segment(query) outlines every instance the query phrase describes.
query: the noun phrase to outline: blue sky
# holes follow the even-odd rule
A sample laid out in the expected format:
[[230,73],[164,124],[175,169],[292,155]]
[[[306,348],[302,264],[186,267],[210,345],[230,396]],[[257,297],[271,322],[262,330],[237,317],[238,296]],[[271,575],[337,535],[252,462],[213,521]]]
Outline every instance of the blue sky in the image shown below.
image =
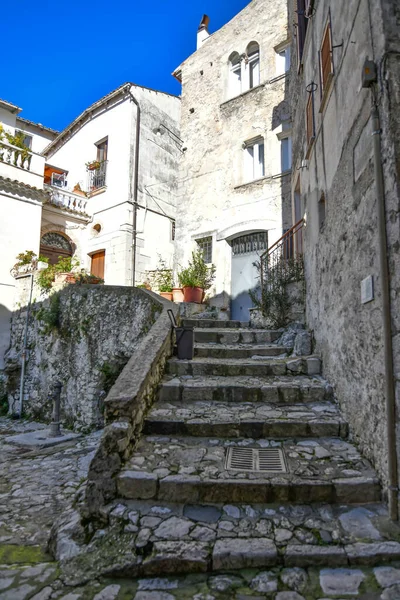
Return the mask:
[[23,108],[21,116],[59,130],[69,124],[81,111],[107,93],[127,81],[175,94],[180,94],[180,86],[170,74],[181,62],[195,50],[197,28],[204,13],[210,16],[210,32],[217,30],[248,4],[249,0],[135,0],[129,2],[122,0],[73,0],[56,2],[23,0],[18,6],[8,1],[2,8],[2,56],[0,97]]

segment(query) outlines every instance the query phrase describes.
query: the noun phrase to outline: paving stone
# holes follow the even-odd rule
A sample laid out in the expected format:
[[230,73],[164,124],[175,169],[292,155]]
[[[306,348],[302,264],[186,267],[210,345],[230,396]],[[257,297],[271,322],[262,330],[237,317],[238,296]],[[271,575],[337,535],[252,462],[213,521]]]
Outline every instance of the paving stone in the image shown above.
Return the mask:
[[175,596],[172,595],[166,592],[161,592],[157,591],[151,592],[145,591],[147,592],[138,591],[133,600],[175,600]]
[[277,557],[277,551],[275,546],[271,540],[264,538],[255,538],[251,539],[231,539],[217,540],[214,547],[212,558],[213,570],[231,569],[236,569],[271,566],[275,564]]
[[1,593],[0,600],[26,600],[31,595],[35,588],[35,586],[25,583],[25,584]]
[[114,600],[117,598],[119,591],[121,587],[120,585],[110,585],[105,588],[94,596],[92,600]]
[[250,586],[252,589],[258,592],[271,593],[277,591],[278,584],[276,575],[266,572],[260,573],[251,581]]
[[385,589],[382,593],[380,597],[380,600],[399,600],[400,596],[400,584],[395,584],[395,585]]
[[308,578],[307,573],[304,569],[296,568],[286,568],[281,572],[280,577],[283,583],[294,591],[301,592],[305,591],[307,584]]
[[386,541],[388,542],[366,543],[357,543],[345,546],[345,550],[349,560],[350,565],[367,565],[376,566],[383,562],[390,561],[400,560],[400,543],[392,541]]
[[187,519],[183,519],[176,517],[170,517],[169,519],[161,523],[161,525],[155,529],[154,533],[157,537],[165,539],[178,539],[182,538],[187,535],[191,527],[193,527],[193,523]]
[[232,575],[217,575],[219,576],[210,577],[208,583],[211,590],[221,593],[233,589],[243,586],[243,580],[239,577]]
[[322,589],[325,594],[340,595],[357,595],[360,586],[365,577],[362,571],[358,570],[342,569],[325,569],[320,572],[320,584]]
[[335,546],[326,547],[322,546],[308,545],[292,545],[287,546],[284,558],[285,566],[293,566],[304,567],[326,565],[342,566],[347,565],[347,556],[343,548]]
[[157,491],[157,486],[158,478],[155,474],[139,471],[124,471],[118,476],[117,480],[118,494],[122,497],[137,499],[142,499],[155,498]]
[[138,585],[138,590],[163,590],[174,589],[178,588],[178,581],[165,578],[154,578],[150,579],[143,579],[139,580]]
[[283,591],[285,592],[280,592],[275,596],[275,600],[305,600],[305,598],[296,592],[292,591]]
[[52,587],[49,586],[44,588],[39,592],[33,596],[32,596],[30,600],[48,600],[51,598],[53,591]]
[[0,590],[4,590],[9,587],[11,586],[14,581],[14,577],[9,577],[11,578],[4,578],[0,579]]
[[183,512],[184,516],[194,521],[201,521],[207,523],[215,523],[219,519],[221,515],[221,511],[219,508],[212,506],[205,506],[207,505],[200,506],[186,505]]
[[400,584],[400,569],[389,567],[379,567],[374,569],[374,574],[379,585],[384,588],[389,587],[396,584]]
[[355,508],[346,513],[340,515],[339,519],[342,526],[346,533],[353,537],[360,539],[361,538],[372,540],[380,540],[382,536],[380,533],[372,523],[370,518],[374,515],[365,508],[359,507],[361,508]]

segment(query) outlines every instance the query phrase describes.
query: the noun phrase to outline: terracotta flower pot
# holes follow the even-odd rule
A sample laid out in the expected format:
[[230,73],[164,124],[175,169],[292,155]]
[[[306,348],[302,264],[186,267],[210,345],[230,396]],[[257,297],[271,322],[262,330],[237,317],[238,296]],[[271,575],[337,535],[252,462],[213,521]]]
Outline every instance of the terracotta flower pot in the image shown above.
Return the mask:
[[173,294],[173,301],[177,303],[183,302],[184,300],[184,296],[182,288],[173,288],[172,292]]
[[185,287],[183,288],[184,300],[186,302],[197,303],[201,304],[202,303],[203,295],[203,289],[199,287]]
[[160,292],[160,295],[164,298],[168,300],[173,301],[173,293],[171,292]]
[[76,282],[74,275],[72,273],[60,272],[59,273],[55,273],[55,282],[56,284],[67,283],[71,283],[75,284]]

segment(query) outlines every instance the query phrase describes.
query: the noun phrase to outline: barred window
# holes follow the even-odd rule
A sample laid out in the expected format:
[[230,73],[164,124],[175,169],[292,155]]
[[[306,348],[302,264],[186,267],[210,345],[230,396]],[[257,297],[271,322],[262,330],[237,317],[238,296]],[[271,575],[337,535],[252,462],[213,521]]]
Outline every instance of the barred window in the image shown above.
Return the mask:
[[212,238],[211,236],[200,239],[197,239],[196,241],[200,249],[202,249],[205,262],[207,263],[211,263],[212,261]]
[[268,248],[268,231],[264,231],[240,236],[232,240],[231,244],[232,246],[232,251],[233,255],[247,254],[252,253],[258,252],[262,252]]

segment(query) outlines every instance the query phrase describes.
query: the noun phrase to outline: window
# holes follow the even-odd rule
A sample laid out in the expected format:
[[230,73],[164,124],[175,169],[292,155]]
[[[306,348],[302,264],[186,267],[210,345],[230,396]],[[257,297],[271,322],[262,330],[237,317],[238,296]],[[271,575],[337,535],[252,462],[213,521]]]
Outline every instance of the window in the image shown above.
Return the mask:
[[171,220],[171,240],[173,241],[175,240],[176,232],[176,224],[175,220]]
[[234,97],[239,95],[244,92],[257,86],[260,84],[260,54],[258,42],[252,42],[247,46],[246,53],[241,55],[237,52],[233,52],[229,58],[229,96]]
[[33,139],[31,135],[25,134],[25,132],[19,130],[15,130],[15,135],[19,137],[21,137],[23,144],[30,149],[32,149],[32,139]]
[[207,263],[211,263],[212,261],[212,238],[211,236],[196,240],[196,242],[201,250],[203,250],[204,261]]
[[326,25],[319,54],[320,82],[321,96],[327,88],[328,88],[334,73],[332,45],[332,34],[330,12],[329,13],[328,24]]
[[230,96],[234,97],[240,94],[242,89],[241,64],[241,60],[239,54],[236,52],[231,55],[230,60],[230,75],[229,88]]
[[306,113],[306,123],[307,145],[308,150],[310,148],[315,138],[315,128],[314,105],[314,92],[309,92],[309,97],[307,102]]
[[268,233],[269,232],[265,231],[244,235],[234,238],[231,243],[233,255],[237,256],[238,255],[253,253],[260,253],[264,251],[268,248]]
[[297,8],[296,12],[297,16],[296,33],[297,42],[298,64],[299,69],[301,64],[303,53],[304,45],[308,23],[308,20],[306,16],[306,10],[309,11],[310,9],[310,0],[295,0],[296,2]]
[[290,170],[292,165],[291,154],[292,150],[291,137],[290,136],[281,139],[281,172],[284,172]]
[[249,90],[257,86],[260,82],[260,58],[259,47],[256,42],[252,42],[248,47],[246,52],[247,56],[249,77]]
[[276,52],[276,76],[283,75],[283,74],[289,71],[290,67],[290,47],[289,45],[284,48]]
[[263,138],[259,138],[249,141],[244,144],[245,156],[245,179],[249,181],[261,178],[265,176],[264,159],[264,142]]
[[96,159],[98,162],[102,162],[107,161],[108,147],[108,138],[106,138],[106,139],[102,141],[95,144],[97,148],[97,152]]

